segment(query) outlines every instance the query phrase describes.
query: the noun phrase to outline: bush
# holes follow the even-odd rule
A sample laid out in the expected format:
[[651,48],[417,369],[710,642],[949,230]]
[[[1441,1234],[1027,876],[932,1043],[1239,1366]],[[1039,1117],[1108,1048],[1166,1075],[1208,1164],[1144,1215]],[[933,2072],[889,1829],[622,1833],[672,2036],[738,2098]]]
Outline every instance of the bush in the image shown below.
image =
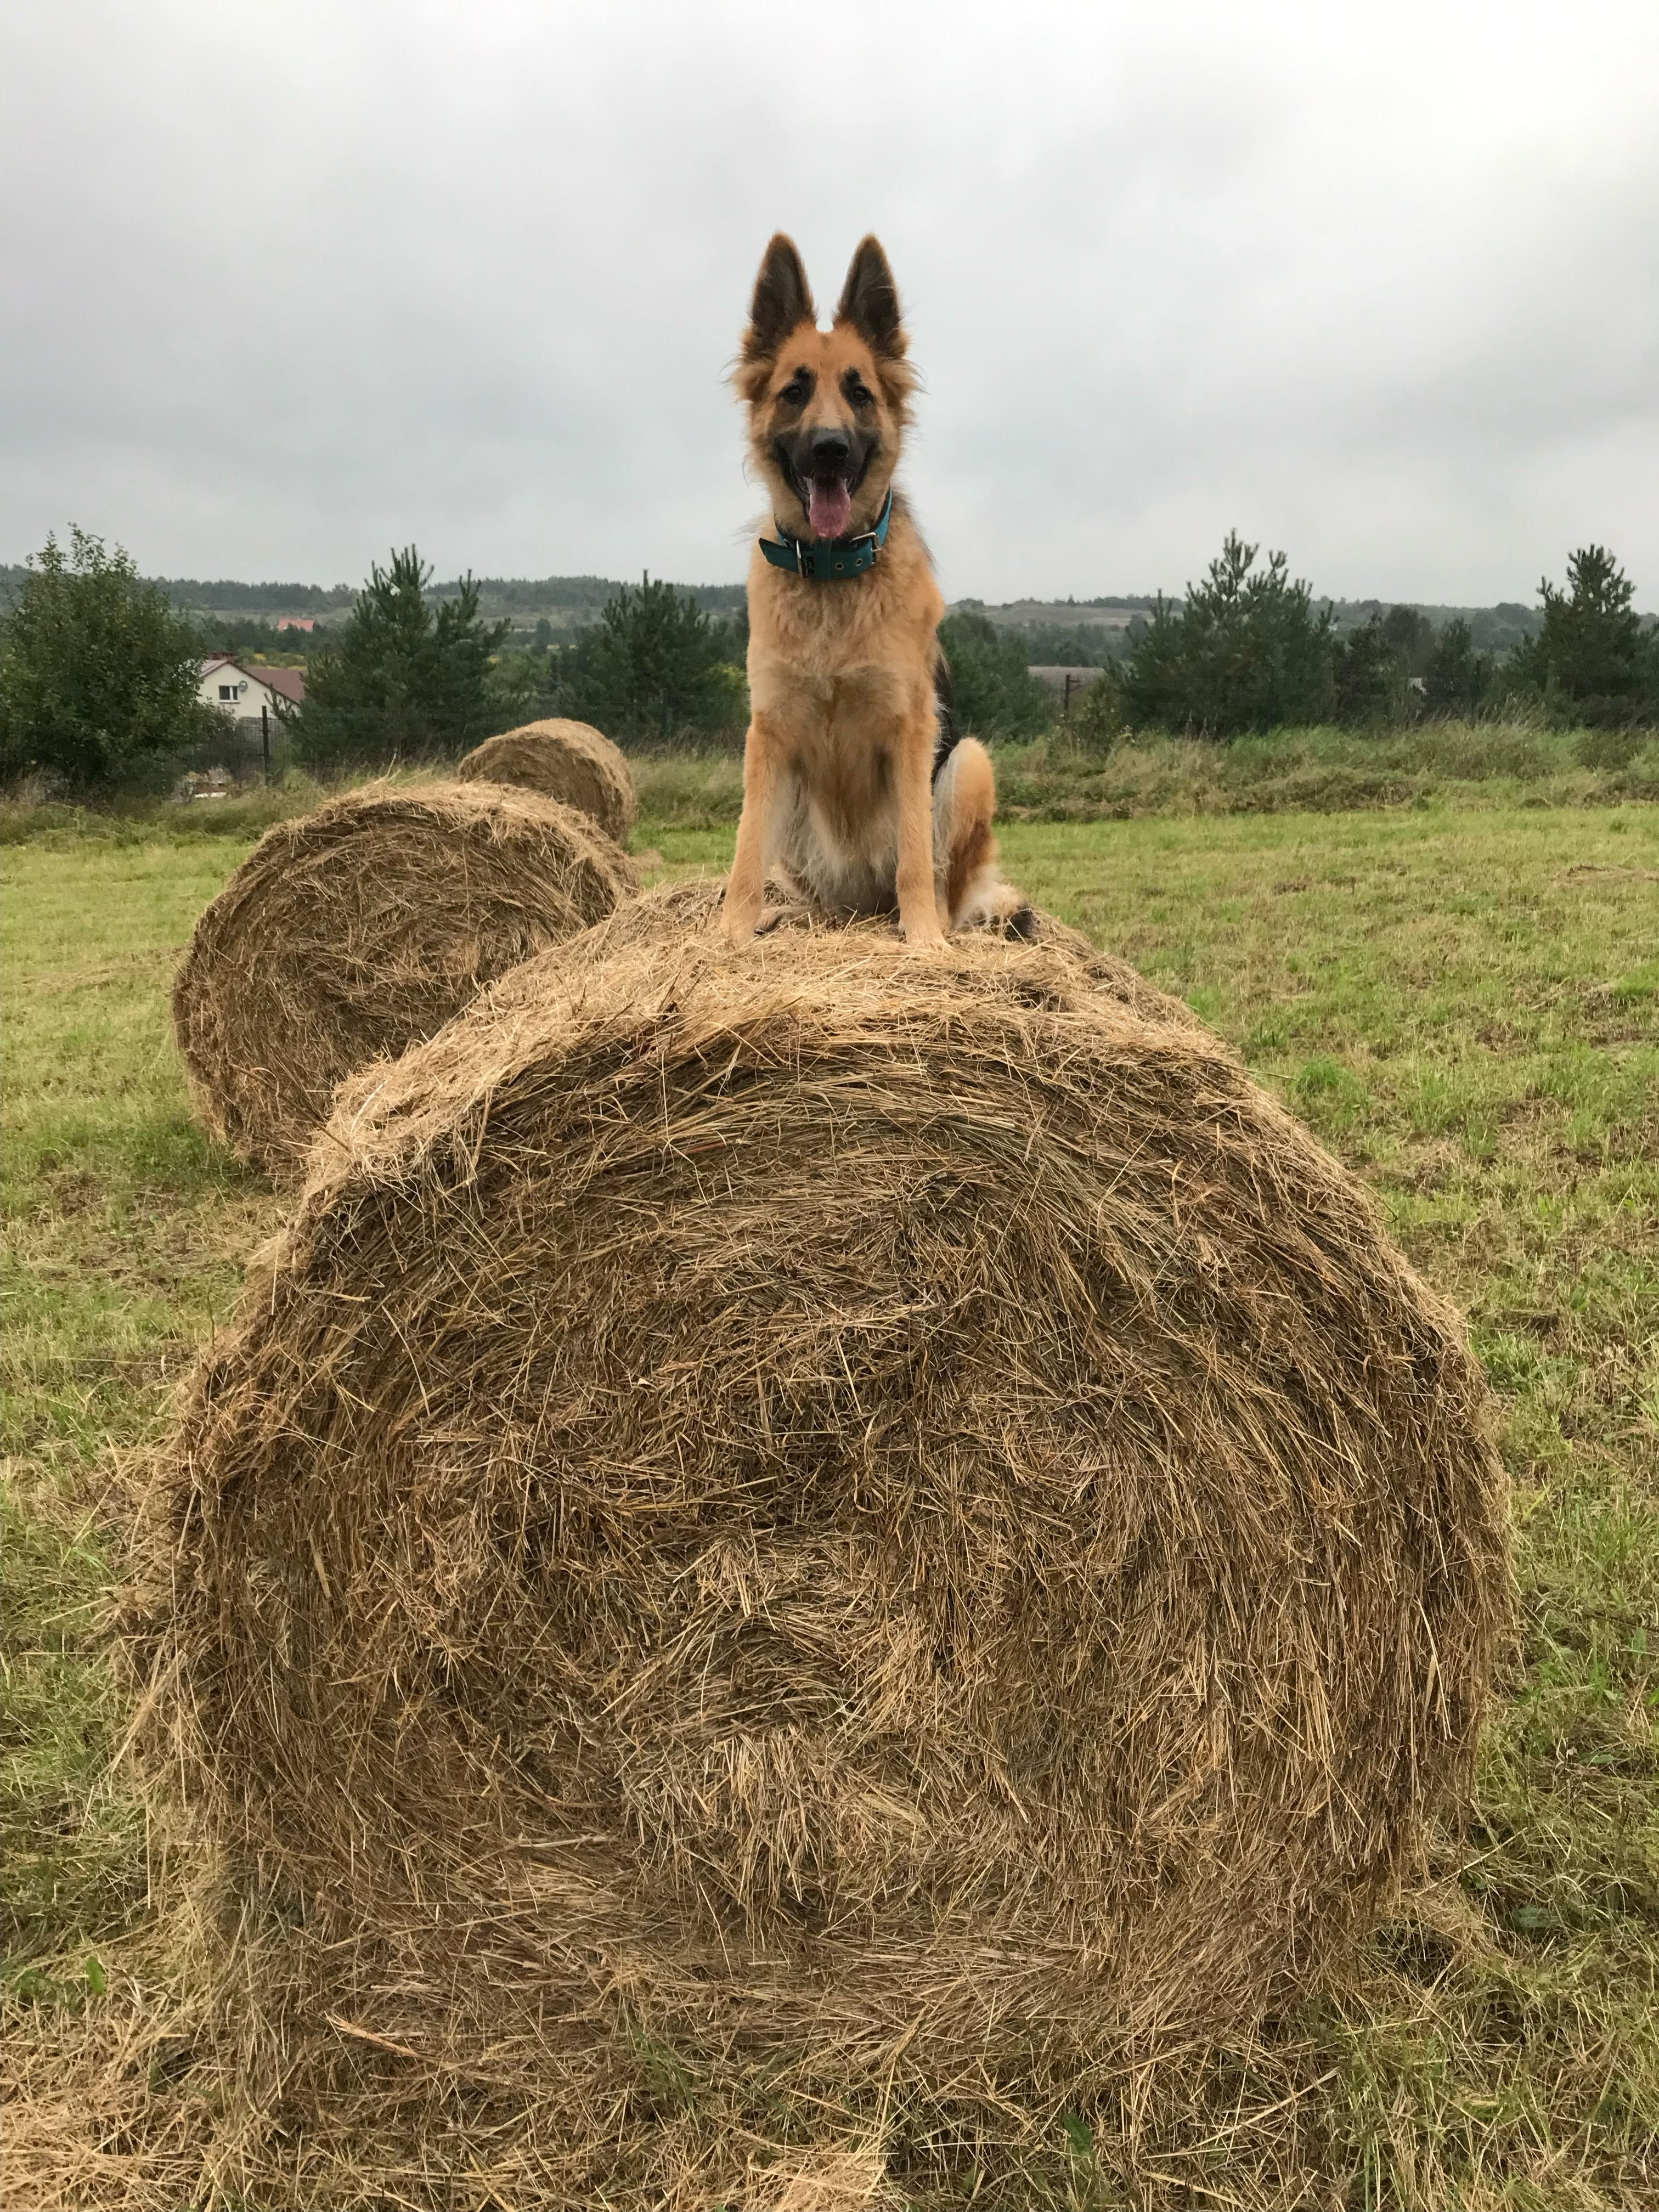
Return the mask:
[[1314,614],[1309,584],[1288,580],[1286,555],[1273,552],[1263,568],[1255,566],[1258,549],[1230,532],[1204,583],[1190,586],[1184,604],[1160,601],[1123,670],[1121,697],[1131,725],[1215,737],[1328,720],[1334,702],[1333,646],[1329,613]]
[[338,644],[313,659],[303,706],[283,713],[295,756],[305,763],[324,767],[383,763],[400,757],[454,757],[502,727],[504,707],[492,689],[492,659],[509,626],[506,622],[487,626],[478,616],[478,589],[469,574],[454,596],[433,605],[425,594],[431,574],[412,545],[392,556],[388,569],[375,564],[343,627]]
[[1068,719],[1061,726],[1073,748],[1081,753],[1107,754],[1124,734],[1126,721],[1121,689],[1115,670],[1109,669],[1092,683],[1073,702]]
[[1040,681],[1029,673],[1024,641],[1019,636],[1003,636],[987,616],[968,610],[948,614],[939,627],[939,641],[946,659],[952,709],[957,726],[966,732],[998,739],[1018,739],[1035,736],[1055,720],[1053,699]]
[[1637,726],[1627,725],[1622,727],[1589,728],[1579,734],[1574,744],[1574,755],[1579,764],[1588,769],[1620,773],[1628,769],[1648,743],[1648,733]]
[[1565,763],[1559,745],[1547,743],[1540,730],[1522,726],[1448,720],[1435,720],[1410,733],[1402,733],[1395,745],[1401,764],[1450,780],[1475,781],[1510,777],[1521,783],[1534,782]]
[[511,647],[496,655],[489,670],[487,688],[495,732],[514,729],[556,712],[549,682],[549,657],[546,653]]
[[219,718],[198,696],[203,648],[198,632],[157,586],[141,582],[131,556],[75,527],[67,556],[52,535],[30,566],[16,605],[0,629],[0,775],[9,781],[45,771],[84,790],[106,787],[186,751],[218,733]]

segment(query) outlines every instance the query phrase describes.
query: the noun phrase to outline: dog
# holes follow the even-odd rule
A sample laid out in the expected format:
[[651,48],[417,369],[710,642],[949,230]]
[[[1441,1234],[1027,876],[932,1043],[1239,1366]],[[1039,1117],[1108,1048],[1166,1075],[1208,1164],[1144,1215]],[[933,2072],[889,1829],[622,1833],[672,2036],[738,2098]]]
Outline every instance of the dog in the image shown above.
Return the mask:
[[1034,933],[1031,908],[997,871],[994,767],[982,744],[957,734],[939,696],[948,678],[937,637],[945,607],[927,547],[895,479],[916,382],[893,275],[878,239],[867,235],[854,252],[830,331],[822,332],[799,254],[789,237],[775,234],[762,261],[734,381],[746,409],[750,459],[770,494],[777,538],[757,541],[748,580],[750,721],[745,740],[743,806],[720,927],[734,945],[749,942],[761,925],[769,880],[834,918],[896,913],[908,949],[921,951],[963,925],[992,926],[1019,937]]

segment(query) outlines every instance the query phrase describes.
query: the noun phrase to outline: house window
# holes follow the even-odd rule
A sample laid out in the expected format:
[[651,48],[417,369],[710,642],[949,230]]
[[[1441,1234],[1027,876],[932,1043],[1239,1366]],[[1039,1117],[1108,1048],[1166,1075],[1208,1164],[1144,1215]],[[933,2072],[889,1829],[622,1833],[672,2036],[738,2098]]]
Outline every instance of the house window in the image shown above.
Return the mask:
[[218,695],[221,702],[233,702],[237,696],[235,686],[228,684],[221,684],[218,688]]

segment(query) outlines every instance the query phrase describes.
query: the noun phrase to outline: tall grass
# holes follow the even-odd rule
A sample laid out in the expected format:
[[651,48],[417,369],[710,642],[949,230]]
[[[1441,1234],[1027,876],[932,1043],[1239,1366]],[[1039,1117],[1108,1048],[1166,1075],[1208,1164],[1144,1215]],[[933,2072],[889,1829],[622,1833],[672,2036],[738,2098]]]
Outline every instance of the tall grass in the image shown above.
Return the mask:
[[[1290,729],[1224,744],[1148,734],[1123,737],[1105,751],[1079,748],[1062,725],[1025,745],[992,744],[1005,819],[1061,822],[1176,816],[1324,812],[1419,806],[1607,805],[1659,799],[1659,731],[1610,749],[1595,744],[1595,733],[1544,729],[1518,722],[1437,722],[1376,737],[1328,727]],[[155,837],[246,839],[377,775],[404,782],[446,773],[445,764],[395,762],[324,781],[291,767],[270,785],[244,785],[225,798],[181,802],[149,794],[118,794],[94,804],[76,804],[26,787],[0,797],[0,845],[58,836],[141,843]],[[651,845],[664,830],[711,830],[735,824],[742,808],[742,756],[729,750],[675,750],[631,756],[641,801],[640,845]]]

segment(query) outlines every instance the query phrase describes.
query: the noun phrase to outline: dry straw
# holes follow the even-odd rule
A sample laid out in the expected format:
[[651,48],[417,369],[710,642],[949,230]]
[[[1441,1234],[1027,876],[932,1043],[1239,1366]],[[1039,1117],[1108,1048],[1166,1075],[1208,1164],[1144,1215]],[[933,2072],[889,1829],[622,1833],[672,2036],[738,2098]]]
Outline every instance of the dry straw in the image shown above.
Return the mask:
[[556,718],[539,720],[488,739],[462,758],[456,773],[464,781],[479,780],[532,788],[584,812],[619,844],[625,844],[637,818],[638,802],[628,761],[619,748],[594,727],[579,721]]
[[544,798],[502,786],[368,786],[269,831],[200,920],[173,989],[174,1029],[202,1115],[216,1133],[281,1182],[294,1180],[343,1076],[431,1035],[501,972],[596,922],[635,887],[631,863],[586,817]]
[[[186,1800],[224,1879],[225,2049],[247,2122],[239,2182],[301,2202],[433,2203],[780,2202],[814,2106],[994,2158],[1130,2065],[1235,2029],[1317,1975],[1384,1897],[1469,1754],[1504,1613],[1503,1488],[1478,1377],[1453,1320],[1383,1239],[1363,1192],[1188,1014],[1066,933],[908,960],[884,928],[788,928],[736,955],[699,930],[706,894],[655,895],[507,979],[430,1042],[346,1089],[274,1267],[198,1376],[160,1486],[132,1650],[150,1705],[154,1771]],[[755,2183],[755,2146],[775,2127],[775,2189]]]

